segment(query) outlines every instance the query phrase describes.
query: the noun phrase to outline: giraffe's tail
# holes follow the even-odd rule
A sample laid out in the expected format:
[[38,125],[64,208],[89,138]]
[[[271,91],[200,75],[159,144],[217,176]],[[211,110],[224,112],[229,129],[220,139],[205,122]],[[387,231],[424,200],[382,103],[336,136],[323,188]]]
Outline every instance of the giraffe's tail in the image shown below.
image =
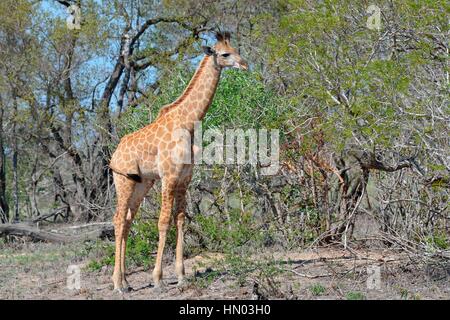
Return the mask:
[[121,175],[126,177],[138,183],[141,183],[142,181],[142,177],[138,174],[134,173],[130,173],[124,172],[114,167],[110,164],[109,163],[109,168],[114,172]]

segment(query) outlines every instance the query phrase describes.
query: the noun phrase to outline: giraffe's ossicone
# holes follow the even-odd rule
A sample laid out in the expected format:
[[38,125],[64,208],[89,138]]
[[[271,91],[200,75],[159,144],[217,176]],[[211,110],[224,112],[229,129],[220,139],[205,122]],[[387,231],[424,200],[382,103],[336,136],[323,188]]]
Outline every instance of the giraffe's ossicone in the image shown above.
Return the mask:
[[159,234],[159,243],[153,277],[155,286],[160,286],[162,277],[162,257],[166,240],[166,235],[173,214],[174,223],[177,229],[176,257],[175,268],[179,282],[183,281],[184,274],[183,255],[183,227],[185,216],[186,199],[185,194],[191,179],[193,166],[192,162],[177,161],[173,158],[184,158],[184,151],[192,155],[194,146],[190,144],[192,139],[183,140],[183,135],[173,134],[178,130],[182,129],[193,137],[194,123],[202,120],[211,103],[220,78],[221,70],[226,67],[234,67],[245,70],[249,67],[240,56],[237,50],[230,45],[230,33],[216,33],[217,43],[212,47],[203,47],[205,55],[187,87],[179,98],[172,103],[162,108],[156,120],[152,123],[141,129],[122,138],[111,159],[110,164],[113,174],[117,197],[116,213],[114,217],[115,235],[115,264],[113,276],[114,288],[121,291],[126,290],[128,286],[125,276],[125,257],[126,243],[132,221],[144,197],[157,179],[162,179],[162,205],[158,224]]

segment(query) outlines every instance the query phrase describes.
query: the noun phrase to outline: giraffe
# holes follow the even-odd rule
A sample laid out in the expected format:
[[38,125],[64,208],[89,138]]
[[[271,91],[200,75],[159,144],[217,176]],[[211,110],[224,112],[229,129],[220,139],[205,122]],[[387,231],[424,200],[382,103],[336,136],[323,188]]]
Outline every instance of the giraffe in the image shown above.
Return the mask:
[[205,46],[203,50],[205,54],[187,87],[178,99],[161,109],[156,120],[143,128],[125,136],[121,140],[110,161],[117,197],[116,211],[114,216],[115,238],[115,264],[112,278],[114,289],[120,292],[129,291],[129,286],[125,276],[125,258],[126,244],[132,221],[143,199],[156,180],[161,179],[162,204],[158,224],[159,240],[156,260],[153,274],[154,286],[160,289],[162,285],[162,259],[167,234],[173,213],[174,224],[177,230],[176,243],[175,269],[178,280],[178,284],[182,284],[185,272],[183,261],[183,226],[185,218],[186,198],[186,192],[192,176],[193,164],[174,161],[171,155],[180,144],[189,147],[178,149],[182,156],[196,151],[196,147],[190,143],[191,139],[180,141],[173,133],[178,129],[187,130],[192,138],[195,123],[203,119],[211,103],[220,78],[221,70],[226,67],[232,67],[244,70],[248,70],[248,64],[230,44],[230,32],[216,33],[216,43],[213,47]]

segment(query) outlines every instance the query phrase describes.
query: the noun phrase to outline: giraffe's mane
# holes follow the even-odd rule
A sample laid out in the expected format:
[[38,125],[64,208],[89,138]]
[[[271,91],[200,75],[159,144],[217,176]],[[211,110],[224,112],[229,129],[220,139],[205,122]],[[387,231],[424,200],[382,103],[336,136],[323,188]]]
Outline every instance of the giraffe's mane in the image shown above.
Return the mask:
[[202,60],[194,75],[190,81],[188,85],[182,94],[173,102],[161,108],[156,119],[157,119],[166,114],[182,103],[192,91],[197,81],[203,73],[204,70],[207,63],[209,59],[209,56],[205,56]]

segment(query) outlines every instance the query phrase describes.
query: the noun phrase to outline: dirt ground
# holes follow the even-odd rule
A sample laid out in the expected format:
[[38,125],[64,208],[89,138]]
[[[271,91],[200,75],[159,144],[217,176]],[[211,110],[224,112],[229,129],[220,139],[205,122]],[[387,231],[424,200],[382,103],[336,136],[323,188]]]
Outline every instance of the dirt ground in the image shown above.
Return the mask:
[[[294,252],[266,252],[255,254],[251,259],[267,261],[272,261],[281,272],[272,277],[265,278],[251,273],[247,275],[243,281],[236,281],[235,273],[223,272],[212,277],[210,281],[202,285],[192,279],[201,279],[213,274],[218,261],[223,258],[221,254],[205,253],[186,260],[187,283],[180,287],[177,286],[173,265],[167,260],[164,269],[165,289],[160,291],[152,286],[151,270],[140,268],[129,268],[127,278],[132,288],[129,293],[121,294],[113,291],[110,279],[112,272],[111,267],[104,266],[100,271],[90,271],[86,266],[90,259],[83,254],[83,247],[79,245],[62,245],[31,243],[14,249],[3,246],[0,252],[0,299],[450,299],[450,266],[421,265],[403,253],[386,250],[319,248]],[[80,267],[80,289],[68,289],[68,280],[74,273],[67,272],[70,265]]]

